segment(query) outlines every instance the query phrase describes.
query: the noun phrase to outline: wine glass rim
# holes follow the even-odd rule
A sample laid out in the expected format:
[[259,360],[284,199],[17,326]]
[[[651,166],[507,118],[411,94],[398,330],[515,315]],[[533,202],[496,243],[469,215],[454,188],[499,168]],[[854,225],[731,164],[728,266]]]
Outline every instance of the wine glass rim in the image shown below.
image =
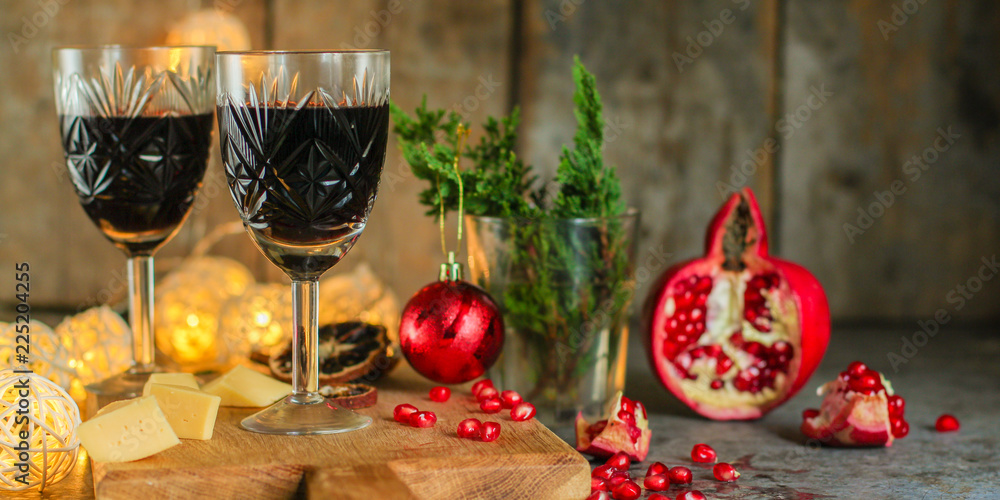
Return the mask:
[[223,56],[227,55],[248,56],[294,55],[299,54],[305,55],[314,54],[376,54],[383,53],[387,54],[391,51],[387,49],[335,49],[331,50],[321,49],[307,49],[303,50],[247,50],[225,51],[217,51],[217,55]]
[[87,45],[73,45],[57,46],[52,49],[53,52],[68,51],[95,51],[112,50],[135,51],[163,51],[181,49],[210,49],[217,52],[217,46],[213,45],[157,45],[149,46],[129,45],[115,44]]

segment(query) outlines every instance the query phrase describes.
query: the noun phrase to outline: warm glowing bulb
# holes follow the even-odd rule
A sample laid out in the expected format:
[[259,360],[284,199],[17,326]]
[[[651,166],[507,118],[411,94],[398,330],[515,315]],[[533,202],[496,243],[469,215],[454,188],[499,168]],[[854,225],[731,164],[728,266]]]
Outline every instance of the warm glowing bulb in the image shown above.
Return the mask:
[[267,326],[271,319],[270,314],[266,311],[259,311],[254,315],[255,324],[260,327],[264,327]]
[[188,326],[193,327],[197,327],[199,323],[199,319],[197,315],[195,314],[189,314],[186,319],[186,322]]

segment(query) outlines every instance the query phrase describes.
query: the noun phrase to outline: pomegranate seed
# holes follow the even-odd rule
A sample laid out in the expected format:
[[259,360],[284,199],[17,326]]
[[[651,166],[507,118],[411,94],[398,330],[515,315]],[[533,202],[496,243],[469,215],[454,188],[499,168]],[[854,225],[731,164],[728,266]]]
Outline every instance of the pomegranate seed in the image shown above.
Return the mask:
[[642,434],[642,430],[637,427],[633,426],[629,426],[627,429],[628,434],[631,440],[635,443]]
[[888,397],[888,407],[890,418],[902,418],[904,414],[905,406],[905,401],[902,397],[897,395],[893,395]]
[[480,401],[480,408],[484,413],[491,414],[499,413],[502,408],[502,403],[500,399],[496,398],[492,398]]
[[615,472],[610,479],[606,480],[610,490],[613,490],[625,482],[631,480],[627,473]]
[[393,413],[393,417],[395,421],[402,423],[409,423],[411,415],[419,410],[415,406],[408,404],[400,404],[395,407]]
[[697,490],[693,490],[691,491],[685,492],[678,496],[676,500],[707,500],[704,494]]
[[522,402],[513,407],[511,410],[511,418],[515,421],[525,421],[529,420],[535,416],[536,410],[532,403]]
[[611,500],[611,497],[607,491],[594,491],[591,495],[586,498],[586,500]]
[[649,476],[646,476],[644,480],[644,487],[650,491],[663,491],[669,488],[670,484],[669,476],[665,475],[653,475]]
[[432,401],[437,402],[445,402],[449,399],[451,394],[451,390],[446,387],[439,386],[432,388],[429,392],[429,397]]
[[857,378],[862,376],[867,370],[868,372],[868,367],[864,363],[860,361],[853,361],[848,367],[847,371],[848,375],[853,378]]
[[693,477],[692,471],[689,468],[681,466],[670,468],[669,473],[669,477],[672,484],[691,484]]
[[636,422],[634,414],[629,413],[624,410],[620,410],[617,414],[617,418],[632,428],[636,425]]
[[949,432],[958,431],[960,428],[960,424],[957,418],[949,414],[943,414],[936,420],[935,427],[938,432]]
[[521,395],[515,391],[511,390],[505,390],[500,393],[500,398],[504,409],[509,409],[523,401]]
[[480,420],[473,418],[462,420],[458,425],[457,434],[459,438],[472,439],[479,439],[482,434],[482,423]]
[[482,388],[476,395],[477,400],[481,402],[483,400],[496,398],[499,399],[499,392],[495,388],[491,386],[487,386]]
[[592,472],[592,477],[599,477],[606,480],[610,479],[614,473],[618,471],[618,469],[611,465],[605,464],[595,468]]
[[692,448],[691,455],[693,461],[699,463],[713,463],[717,461],[717,452],[708,445],[703,443],[699,443]]
[[720,389],[724,386],[724,382],[721,380],[716,379],[711,382],[710,385],[711,388],[716,390]]
[[421,428],[429,428],[435,426],[437,419],[436,414],[430,411],[419,411],[411,414],[409,422],[411,426]]
[[624,452],[618,451],[606,461],[606,464],[611,466],[620,471],[628,471],[631,465],[631,460],[629,456]]
[[716,375],[722,375],[729,371],[732,367],[734,363],[728,356],[722,355],[725,356],[717,360],[716,367]]
[[591,492],[604,491],[608,491],[608,486],[606,482],[603,478],[597,477],[591,477]]
[[622,410],[626,412],[634,415],[636,407],[636,403],[627,397],[623,396],[621,399],[621,406]]
[[489,379],[482,379],[471,386],[471,391],[474,396],[478,397],[478,393],[485,387],[493,387],[493,382]]
[[803,419],[810,419],[814,418],[820,414],[820,412],[818,409],[810,408],[809,409],[803,410],[802,415]]
[[880,388],[881,383],[876,371],[873,376],[873,372],[869,371],[858,377],[852,377],[848,383],[849,387],[852,391],[870,394]]
[[902,438],[908,435],[910,429],[908,423],[901,418],[896,420],[891,421],[891,429],[893,436],[898,439]]
[[630,480],[626,480],[613,489],[613,498],[616,500],[635,500],[639,498],[641,494],[641,490],[638,484]]
[[718,463],[713,468],[713,474],[716,479],[720,481],[729,482],[736,481],[741,475],[734,467],[727,463]]
[[483,423],[482,431],[481,436],[481,440],[485,442],[490,442],[494,441],[500,437],[501,427],[500,423],[487,421]]
[[661,475],[669,473],[669,468],[664,464],[660,462],[656,462],[651,464],[646,473],[647,477],[651,475]]

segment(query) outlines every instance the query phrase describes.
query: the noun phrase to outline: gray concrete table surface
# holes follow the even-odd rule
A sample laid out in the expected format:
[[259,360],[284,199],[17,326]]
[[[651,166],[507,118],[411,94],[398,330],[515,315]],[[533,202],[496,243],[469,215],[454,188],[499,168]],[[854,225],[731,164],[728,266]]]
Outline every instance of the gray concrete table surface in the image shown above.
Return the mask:
[[[643,402],[650,413],[652,440],[647,460],[632,467],[632,476],[642,479],[649,464],[659,461],[669,466],[683,465],[693,469],[694,481],[690,488],[674,486],[664,493],[671,498],[688,489],[698,489],[711,499],[778,499],[859,498],[882,499],[1000,499],[1000,390],[1000,335],[996,329],[944,329],[893,369],[888,353],[901,354],[903,336],[912,340],[916,328],[889,328],[835,328],[822,365],[798,395],[760,420],[747,422],[715,422],[698,416],[666,390],[651,372],[636,330],[630,342],[626,395]],[[897,393],[906,399],[905,416],[911,427],[910,434],[887,448],[846,448],[810,447],[799,430],[803,408],[818,408],[821,400],[814,390],[824,382],[831,380],[853,360],[860,360],[887,375]],[[718,452],[719,460],[732,463],[743,475],[734,483],[720,483],[712,477],[711,467],[692,463],[689,456],[693,444],[707,442]],[[941,413],[952,413],[962,422],[958,433],[937,433],[933,424]]]

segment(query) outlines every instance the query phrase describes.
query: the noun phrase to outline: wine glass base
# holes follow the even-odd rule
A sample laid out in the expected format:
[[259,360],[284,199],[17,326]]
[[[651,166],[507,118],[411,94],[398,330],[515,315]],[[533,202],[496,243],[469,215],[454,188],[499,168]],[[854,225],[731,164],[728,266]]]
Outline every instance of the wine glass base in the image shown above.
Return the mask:
[[347,432],[364,428],[372,423],[372,419],[349,410],[336,407],[324,401],[308,404],[295,403],[290,400],[292,396],[288,396],[269,407],[242,420],[240,425],[246,430],[263,434],[294,435],[329,434]]

